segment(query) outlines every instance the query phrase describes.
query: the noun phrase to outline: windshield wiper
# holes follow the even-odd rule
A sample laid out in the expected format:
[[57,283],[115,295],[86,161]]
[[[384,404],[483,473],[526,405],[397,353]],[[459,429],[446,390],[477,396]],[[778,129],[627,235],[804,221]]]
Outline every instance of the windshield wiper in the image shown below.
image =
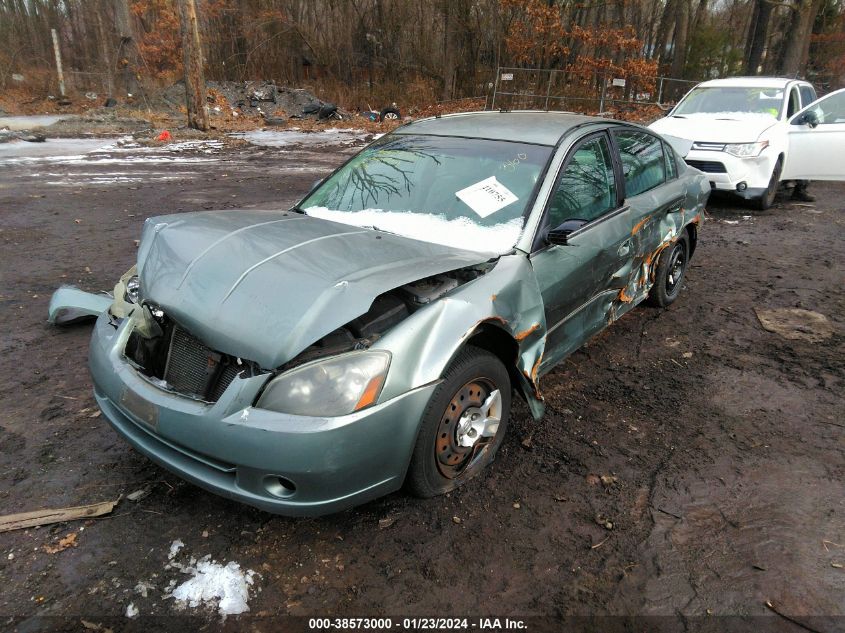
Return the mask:
[[399,235],[399,234],[393,231],[389,231],[385,229],[377,227],[378,226],[372,225],[361,225],[361,228],[365,228],[374,230],[378,232],[386,233],[394,235]]
[[684,115],[672,115],[674,119],[675,118],[680,118],[684,119],[688,118]]

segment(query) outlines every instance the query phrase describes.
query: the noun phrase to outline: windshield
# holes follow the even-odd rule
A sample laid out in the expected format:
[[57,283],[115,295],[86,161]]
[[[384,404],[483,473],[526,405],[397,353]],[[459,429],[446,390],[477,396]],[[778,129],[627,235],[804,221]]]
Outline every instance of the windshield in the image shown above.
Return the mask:
[[780,115],[784,100],[784,90],[780,88],[755,87],[700,87],[692,90],[678,105],[672,116],[698,114],[731,114],[735,113],[764,115],[776,118]]
[[370,227],[416,239],[474,251],[504,253],[513,248],[523,228],[527,206],[552,151],[551,147],[481,139],[393,134],[385,137],[365,149],[322,184],[301,203],[300,208],[308,215],[355,226]]

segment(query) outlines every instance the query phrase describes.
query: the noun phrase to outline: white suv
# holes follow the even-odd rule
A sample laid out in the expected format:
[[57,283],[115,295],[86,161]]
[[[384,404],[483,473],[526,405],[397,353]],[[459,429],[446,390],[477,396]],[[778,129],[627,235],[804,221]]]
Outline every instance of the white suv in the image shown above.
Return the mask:
[[764,210],[771,206],[780,181],[789,146],[790,118],[817,99],[812,85],[804,81],[781,78],[755,77],[739,77],[707,81],[697,85],[685,95],[666,117],[651,124],[650,128],[667,137],[690,165],[706,173],[714,190],[733,192]]

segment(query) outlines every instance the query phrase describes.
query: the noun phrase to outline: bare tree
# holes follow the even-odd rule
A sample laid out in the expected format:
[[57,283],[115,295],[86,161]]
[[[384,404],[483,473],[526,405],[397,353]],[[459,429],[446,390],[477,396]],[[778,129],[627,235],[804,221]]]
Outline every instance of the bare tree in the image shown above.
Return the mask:
[[208,116],[206,100],[206,89],[204,73],[201,42],[199,32],[195,0],[178,0],[184,64],[184,76],[189,127],[204,131],[208,130]]

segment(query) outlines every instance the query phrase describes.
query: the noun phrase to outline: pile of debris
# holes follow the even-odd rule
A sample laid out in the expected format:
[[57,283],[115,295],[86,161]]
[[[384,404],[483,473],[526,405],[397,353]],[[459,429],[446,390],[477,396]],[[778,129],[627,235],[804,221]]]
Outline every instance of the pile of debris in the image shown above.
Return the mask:
[[[318,120],[347,118],[351,114],[339,110],[336,105],[323,101],[307,90],[280,86],[270,81],[247,81],[243,82],[221,81],[207,81],[209,113],[212,117],[216,115],[231,117],[264,118],[267,123],[282,122],[290,118],[309,118]],[[171,86],[163,93],[162,98],[171,108],[178,109],[184,104],[185,96],[184,82],[180,81]]]

